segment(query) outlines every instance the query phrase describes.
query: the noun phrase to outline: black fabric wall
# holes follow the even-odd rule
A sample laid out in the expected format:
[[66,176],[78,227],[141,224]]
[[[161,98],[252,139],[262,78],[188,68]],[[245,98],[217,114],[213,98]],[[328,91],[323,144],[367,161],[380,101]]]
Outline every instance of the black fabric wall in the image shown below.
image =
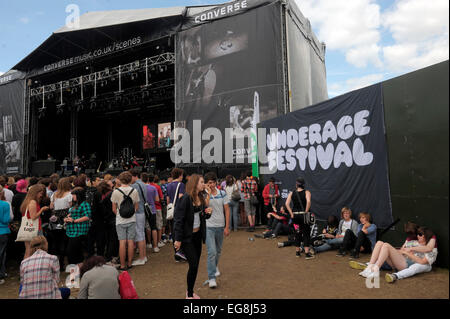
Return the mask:
[[438,248],[437,266],[449,267],[449,113],[449,60],[387,81],[382,83],[384,95],[385,119],[387,138],[390,182],[393,217],[401,219],[394,231],[390,231],[386,234],[384,239],[400,246],[404,240],[403,225],[406,221],[412,221],[418,224],[430,227],[437,234]]

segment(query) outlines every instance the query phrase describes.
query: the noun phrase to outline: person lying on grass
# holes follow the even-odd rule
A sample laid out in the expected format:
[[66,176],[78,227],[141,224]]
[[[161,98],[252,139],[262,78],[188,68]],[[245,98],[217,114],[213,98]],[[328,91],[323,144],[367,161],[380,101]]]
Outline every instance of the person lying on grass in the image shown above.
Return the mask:
[[[379,268],[386,262],[394,269],[400,272],[415,264],[426,265],[427,263],[430,267],[435,260],[437,255],[437,249],[435,246],[435,239],[433,232],[429,229],[425,227],[421,227],[418,231],[418,246],[408,248],[404,247],[397,249],[388,243],[380,241],[377,242],[374,249],[369,263],[366,269],[359,274],[362,276],[368,278],[379,276]],[[417,265],[407,272],[408,277],[417,273]],[[427,244],[433,245],[431,251]],[[434,240],[434,244],[429,241],[433,239]],[[423,270],[419,266],[418,270]]]

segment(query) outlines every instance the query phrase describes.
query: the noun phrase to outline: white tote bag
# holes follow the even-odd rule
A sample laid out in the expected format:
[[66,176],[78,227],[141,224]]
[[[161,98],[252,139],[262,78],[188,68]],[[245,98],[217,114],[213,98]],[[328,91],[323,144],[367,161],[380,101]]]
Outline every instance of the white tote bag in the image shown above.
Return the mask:
[[177,199],[178,199],[178,195],[179,189],[181,182],[179,182],[177,186],[174,198],[174,203],[170,203],[167,207],[167,212],[166,219],[168,220],[172,220],[174,216],[175,207]]
[[32,220],[29,216],[28,210],[27,210],[22,218],[16,241],[21,242],[30,241],[35,237],[38,235],[39,223],[39,218]]

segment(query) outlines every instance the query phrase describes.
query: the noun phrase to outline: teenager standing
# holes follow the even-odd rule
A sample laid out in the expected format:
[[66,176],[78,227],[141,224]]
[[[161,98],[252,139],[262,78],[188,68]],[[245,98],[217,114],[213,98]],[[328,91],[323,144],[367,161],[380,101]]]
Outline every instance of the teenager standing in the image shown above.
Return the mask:
[[207,199],[204,192],[205,186],[203,177],[194,173],[190,178],[186,186],[186,192],[176,205],[174,216],[174,247],[177,251],[181,249],[183,250],[189,264],[189,269],[187,275],[187,288],[186,299],[201,299],[198,295],[194,294],[194,287],[197,275],[199,262],[202,248],[202,242],[205,243],[206,235],[206,219],[211,218],[212,208],[206,208],[207,204]]

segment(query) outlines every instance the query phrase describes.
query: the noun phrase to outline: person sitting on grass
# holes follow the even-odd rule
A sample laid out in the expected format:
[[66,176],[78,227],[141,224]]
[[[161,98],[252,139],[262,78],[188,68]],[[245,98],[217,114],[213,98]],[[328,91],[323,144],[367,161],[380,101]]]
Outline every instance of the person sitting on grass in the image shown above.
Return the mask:
[[115,267],[106,264],[104,257],[100,256],[93,256],[88,259],[83,264],[80,270],[81,281],[80,284],[80,290],[77,299],[121,299],[119,292],[119,273]]
[[341,210],[341,219],[339,223],[336,235],[334,237],[326,236],[324,244],[314,248],[316,253],[339,248],[343,243],[346,231],[349,230],[356,236],[357,233],[358,223],[356,220],[352,219],[352,213],[351,209],[347,207],[343,207]]
[[338,228],[339,222],[337,217],[333,215],[329,215],[327,219],[327,226],[322,230],[322,234],[313,238],[311,240],[313,244],[313,249],[315,253],[331,249],[331,245],[327,242],[334,239],[335,239],[338,234],[339,229]]
[[60,281],[60,267],[58,257],[47,253],[48,249],[48,242],[44,236],[35,236],[30,243],[30,257],[25,258],[21,263],[20,268],[20,276],[19,299],[67,299],[70,295],[70,289],[66,288],[57,288]]
[[356,259],[359,258],[359,252],[370,253],[373,251],[375,245],[376,237],[376,232],[377,228],[375,224],[371,224],[370,221],[371,217],[369,213],[363,212],[359,214],[360,223],[357,228],[356,236],[351,229],[347,229],[342,244],[337,255],[335,256],[341,257],[345,256],[347,250],[351,250],[350,258]]
[[258,238],[275,238],[281,235],[287,235],[289,232],[289,226],[290,216],[285,205],[282,205],[278,213],[273,205],[273,211],[268,214],[272,218],[272,222],[271,229],[267,231],[262,234],[255,234],[254,236]]
[[[410,248],[402,247],[401,249],[397,249],[388,243],[379,241],[376,245],[369,263],[366,269],[359,274],[362,276],[368,278],[375,277],[379,277],[379,271],[384,262],[387,262],[392,268],[397,270],[399,272],[387,276],[386,279],[388,282],[392,282],[396,280],[412,276],[415,274],[422,272],[430,271],[432,263],[436,260],[437,252],[436,243],[436,239],[432,231],[425,227],[420,227],[417,234],[418,238],[418,245]],[[431,239],[434,241],[430,243]],[[427,245],[433,246],[432,248]],[[414,267],[409,268],[414,265]]]
[[[415,247],[419,245],[417,238],[417,233],[419,226],[412,222],[408,222],[404,224],[404,232],[406,233],[407,237],[404,243],[401,248],[410,248]],[[354,269],[363,270],[367,268],[368,263],[358,262],[352,259],[349,263],[350,267]],[[383,270],[393,270],[385,261],[381,268]],[[430,246],[429,251],[433,249],[435,242],[430,242]]]

